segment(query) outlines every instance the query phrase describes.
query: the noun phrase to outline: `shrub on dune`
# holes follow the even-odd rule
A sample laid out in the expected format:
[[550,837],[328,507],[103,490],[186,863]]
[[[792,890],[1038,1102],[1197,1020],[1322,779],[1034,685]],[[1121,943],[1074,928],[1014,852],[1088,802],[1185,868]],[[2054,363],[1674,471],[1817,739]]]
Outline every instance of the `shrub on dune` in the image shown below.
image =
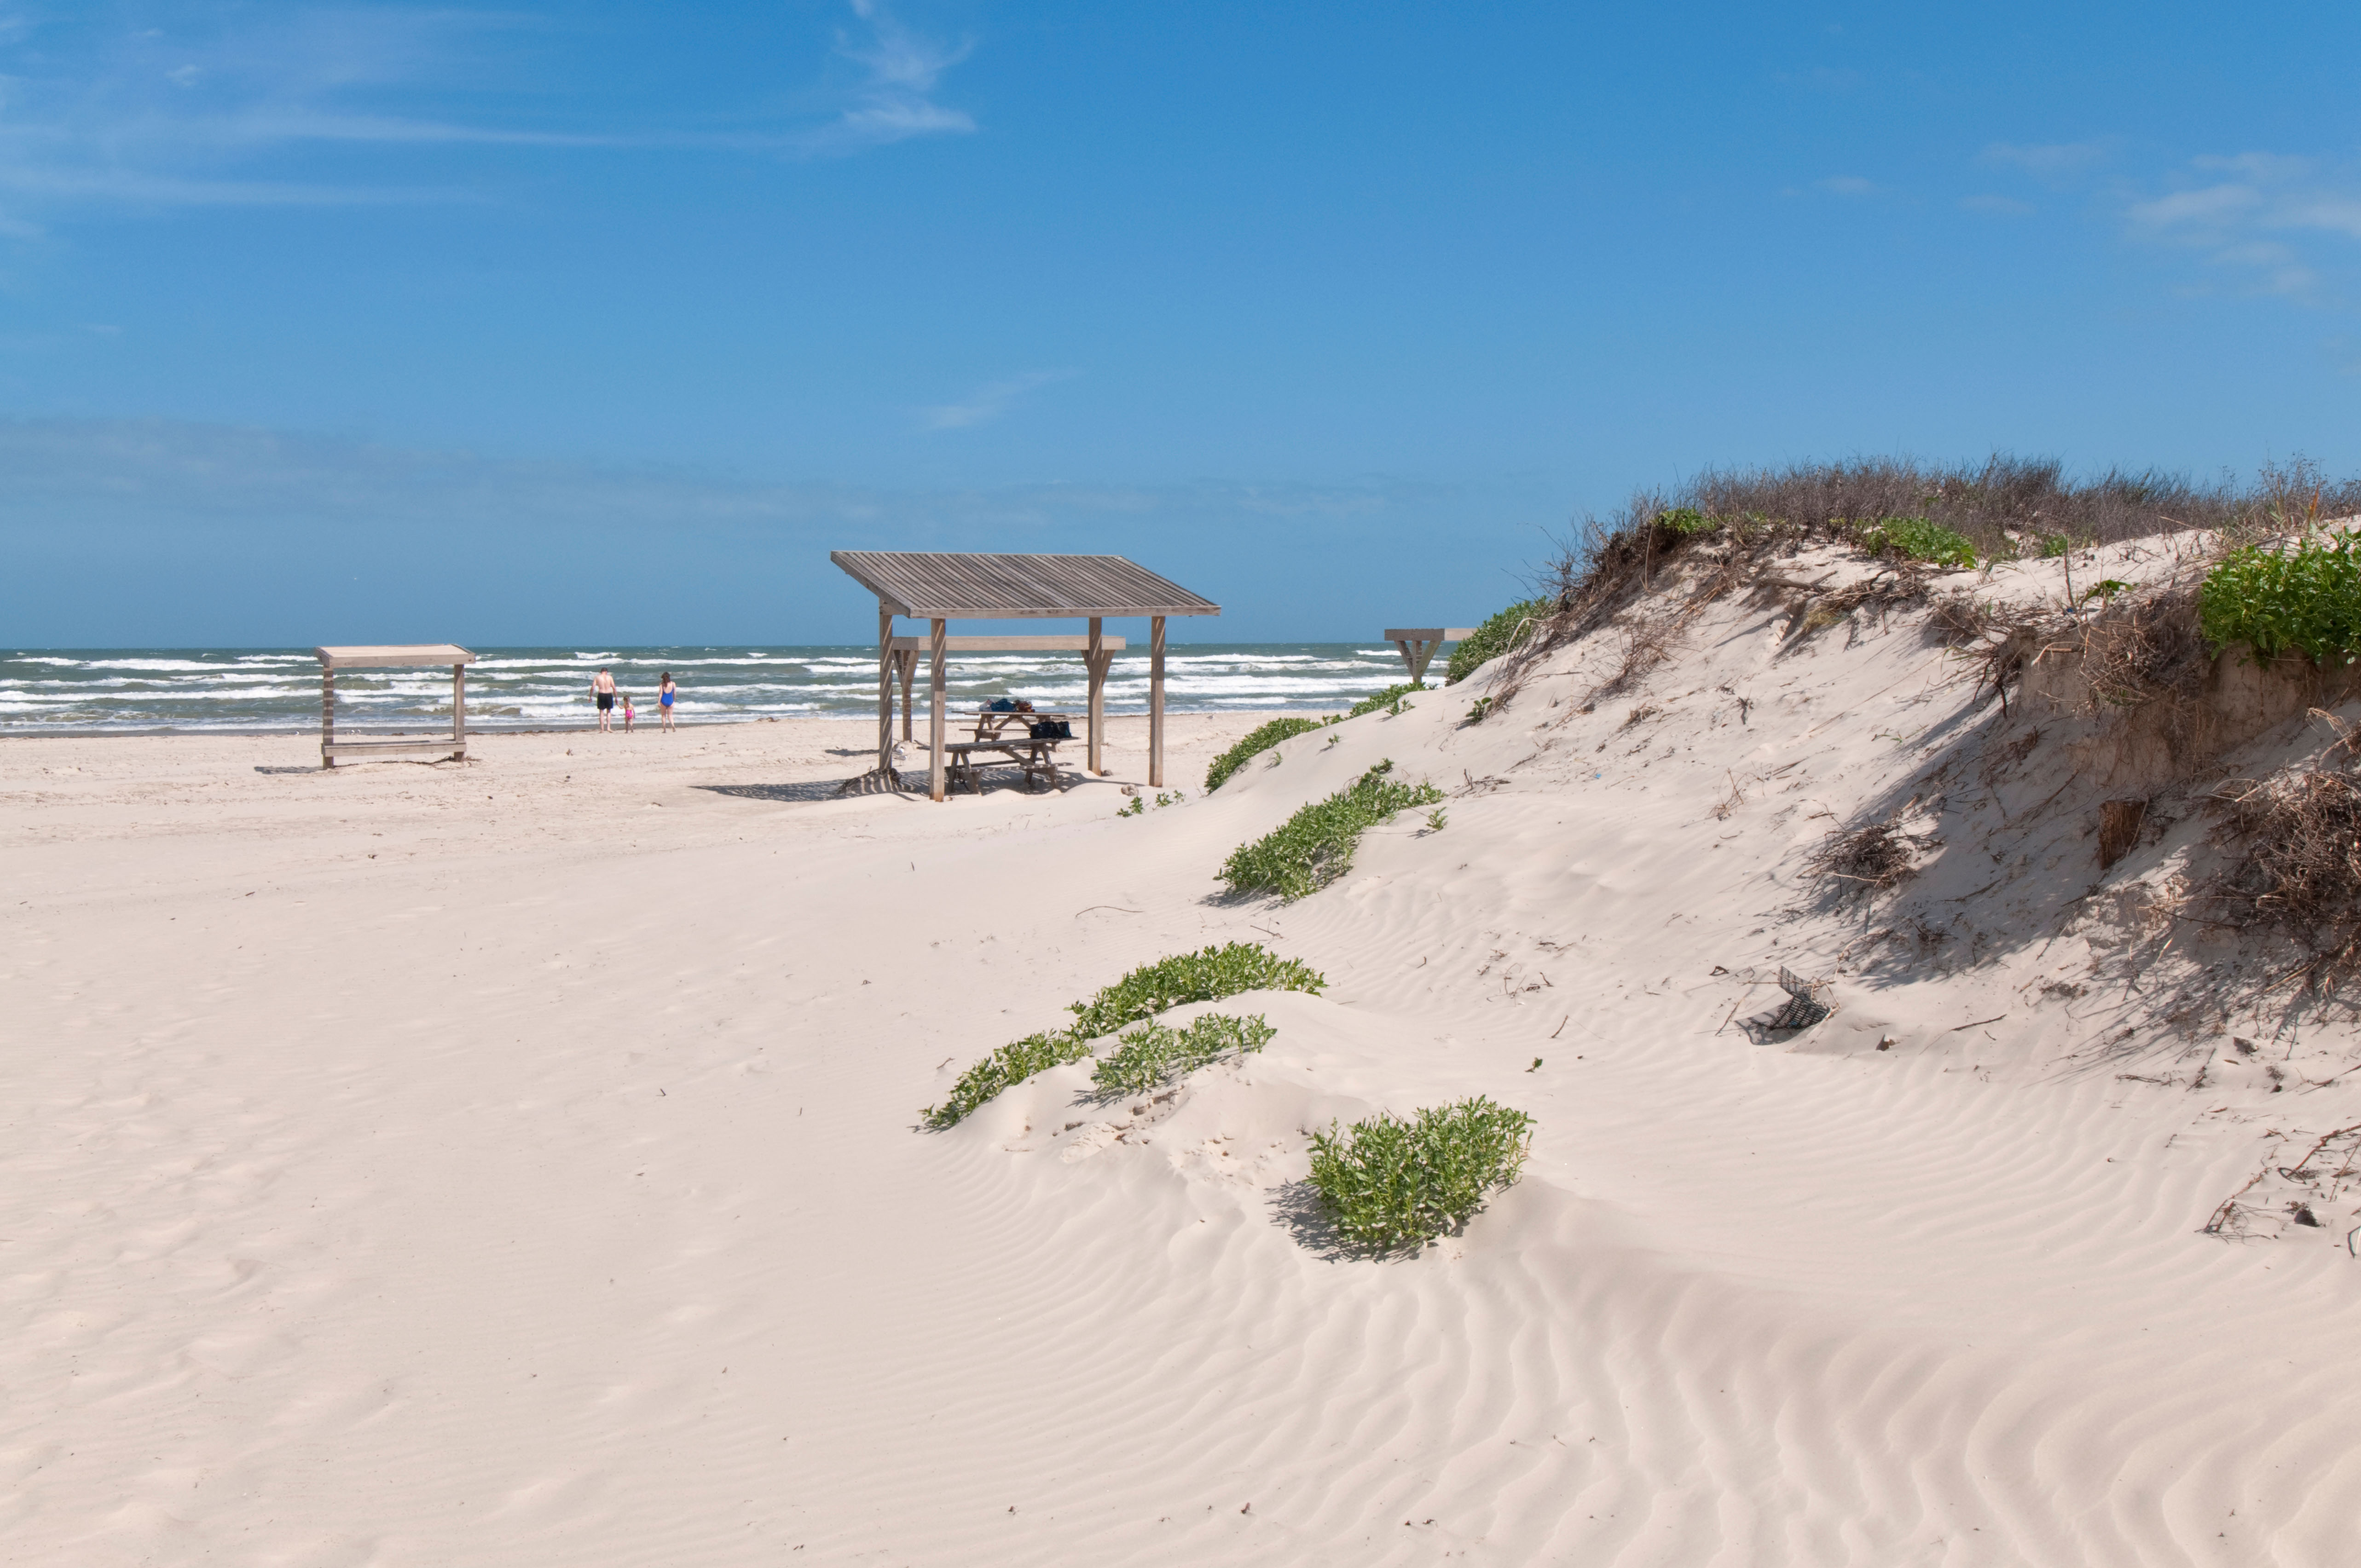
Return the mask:
[[1237,942],[1171,957],[1133,970],[1084,1003],[1069,1004],[1078,1019],[1071,1031],[1086,1039],[1104,1036],[1186,1003],[1215,1000],[1252,990],[1286,990],[1317,993],[1325,987],[1325,978],[1300,961],[1282,959],[1258,944]]
[[1529,1154],[1533,1118],[1480,1096],[1443,1107],[1421,1109],[1408,1121],[1388,1113],[1312,1135],[1311,1183],[1335,1233],[1351,1245],[1378,1252],[1413,1247],[1460,1227],[1480,1208],[1487,1194],[1514,1185]]
[[939,1129],[953,1125],[1000,1092],[1053,1067],[1078,1060],[1091,1054],[1082,1040],[1062,1031],[1039,1033],[998,1048],[963,1071],[943,1103],[927,1108],[922,1113],[928,1125]]
[[1214,761],[1208,771],[1205,787],[1209,793],[1215,790],[1255,756],[1294,736],[1324,727],[1334,720],[1293,717],[1277,718],[1253,729]]
[[1343,718],[1346,719],[1361,717],[1382,708],[1393,707],[1397,712],[1401,699],[1410,694],[1426,689],[1422,682],[1414,681],[1394,685],[1356,702]]
[[1407,784],[1388,777],[1394,764],[1388,759],[1369,770],[1345,790],[1302,806],[1271,834],[1235,850],[1218,873],[1233,893],[1272,892],[1290,901],[1305,896],[1348,872],[1361,836],[1367,828],[1389,822],[1402,810],[1442,803],[1445,795],[1431,784]]
[[1149,1022],[1119,1036],[1117,1048],[1100,1059],[1093,1072],[1093,1086],[1103,1093],[1137,1093],[1173,1080],[1224,1058],[1260,1052],[1276,1032],[1262,1015],[1235,1016],[1205,1014],[1180,1030]]
[[1446,667],[1445,685],[1455,684],[1484,664],[1512,648],[1529,622],[1545,619],[1557,608],[1550,598],[1535,598],[1514,603],[1484,620],[1472,636],[1456,644]]
[[1862,549],[1874,555],[1896,555],[1907,560],[1959,570],[1971,569],[1977,561],[1974,544],[1954,530],[1922,517],[1892,517],[1857,526],[1855,536]]
[[[1325,985],[1324,976],[1298,960],[1283,959],[1257,944],[1235,942],[1166,958],[1134,970],[1085,1002],[1068,1004],[1076,1021],[1065,1030],[1039,1033],[998,1048],[962,1073],[943,1102],[922,1110],[923,1124],[937,1131],[954,1125],[1004,1091],[1051,1068],[1089,1058],[1089,1042],[1187,1003],[1215,1000],[1253,990],[1285,990],[1318,993]],[[1214,1039],[1213,1032],[1199,1035],[1200,1045]]]
[[1332,726],[1385,708],[1400,713],[1403,699],[1411,694],[1429,689],[1420,680],[1393,685],[1356,703],[1346,713],[1317,718],[1296,717],[1274,718],[1250,731],[1210,765],[1205,788],[1212,793],[1257,755],[1295,736]]
[[2232,551],[2208,572],[2200,592],[2199,611],[2202,633],[2215,650],[2246,643],[2258,659],[2268,660],[2290,650],[2300,652],[2320,663],[2350,663],[2361,652],[2361,529],[2298,540],[2291,548],[2252,545]]

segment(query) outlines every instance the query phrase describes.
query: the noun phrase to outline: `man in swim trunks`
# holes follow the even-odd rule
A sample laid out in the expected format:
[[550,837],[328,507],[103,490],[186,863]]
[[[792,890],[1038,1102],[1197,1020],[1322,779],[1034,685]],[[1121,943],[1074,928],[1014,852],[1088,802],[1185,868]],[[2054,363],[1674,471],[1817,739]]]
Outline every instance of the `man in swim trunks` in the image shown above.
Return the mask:
[[592,693],[598,712],[598,728],[601,732],[611,732],[611,720],[617,690],[615,683],[609,669],[603,666],[593,679]]

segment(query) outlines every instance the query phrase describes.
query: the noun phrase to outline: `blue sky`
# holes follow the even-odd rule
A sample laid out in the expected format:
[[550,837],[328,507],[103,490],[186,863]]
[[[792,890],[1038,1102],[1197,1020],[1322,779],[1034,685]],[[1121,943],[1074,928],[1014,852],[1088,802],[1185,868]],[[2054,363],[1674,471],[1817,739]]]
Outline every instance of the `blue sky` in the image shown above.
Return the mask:
[[1398,620],[1470,620],[1511,598],[1553,530],[1702,466],[1889,451],[1948,459],[2000,451],[2212,474],[2305,454],[2340,475],[2361,469],[2361,149],[2347,80],[2361,25],[2352,7],[1433,5],[583,4],[551,7],[106,4],[0,8],[0,644],[79,646],[460,638],[488,643],[853,640],[874,620],[829,548],[1103,549],[1132,554],[1230,607],[1190,638],[1360,638]]

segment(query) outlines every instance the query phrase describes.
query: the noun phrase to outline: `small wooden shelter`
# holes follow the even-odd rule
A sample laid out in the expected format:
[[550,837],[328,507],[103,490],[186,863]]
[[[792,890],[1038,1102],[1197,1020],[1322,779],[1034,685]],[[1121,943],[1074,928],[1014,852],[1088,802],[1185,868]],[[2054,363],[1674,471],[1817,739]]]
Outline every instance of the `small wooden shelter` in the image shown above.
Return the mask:
[[1421,682],[1433,654],[1444,641],[1461,641],[1474,635],[1475,629],[1464,628],[1386,629],[1382,636],[1395,643],[1404,660],[1412,682]]
[[[316,647],[323,672],[322,748],[323,768],[334,768],[336,756],[431,752],[464,762],[466,755],[465,668],[478,656],[455,644]],[[452,672],[452,727],[450,736],[368,737],[338,740],[335,732],[335,673],[340,670],[447,666]]]
[[[879,690],[878,773],[892,777],[892,708],[897,641],[908,641],[915,664],[916,639],[896,640],[894,623],[897,616],[929,621],[930,689],[930,798],[946,798],[945,655],[952,644],[945,628],[951,620],[1079,619],[1087,622],[1087,636],[1079,640],[1088,674],[1087,768],[1103,774],[1104,684],[1114,648],[1103,630],[1105,619],[1145,616],[1150,622],[1150,785],[1163,784],[1164,656],[1168,617],[1219,615],[1221,607],[1120,556],[835,551],[830,559],[879,598]],[[1001,640],[962,638],[960,641],[978,650]],[[1052,639],[1016,639],[1016,645],[1037,649]]]

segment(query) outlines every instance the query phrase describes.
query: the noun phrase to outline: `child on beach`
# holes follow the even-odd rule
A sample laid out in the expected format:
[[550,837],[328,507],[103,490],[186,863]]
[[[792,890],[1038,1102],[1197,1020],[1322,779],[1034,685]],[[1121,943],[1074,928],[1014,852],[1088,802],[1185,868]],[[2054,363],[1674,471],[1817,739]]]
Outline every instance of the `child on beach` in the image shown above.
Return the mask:
[[626,733],[631,733],[634,712],[630,700],[627,695],[622,697]]
[[611,732],[612,710],[615,705],[617,688],[609,668],[602,667],[592,681],[592,693],[598,712],[599,731],[603,733]]
[[659,689],[660,722],[662,730],[670,732],[674,728],[674,710],[676,690],[669,671],[662,672]]

